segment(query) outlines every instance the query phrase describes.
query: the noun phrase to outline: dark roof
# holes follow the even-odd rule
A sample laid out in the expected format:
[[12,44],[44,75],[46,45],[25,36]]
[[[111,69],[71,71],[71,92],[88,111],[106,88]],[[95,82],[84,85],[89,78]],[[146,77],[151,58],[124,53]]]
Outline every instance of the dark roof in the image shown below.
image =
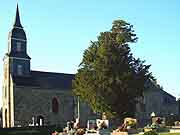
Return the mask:
[[14,27],[9,33],[9,38],[13,38],[25,40],[26,41],[27,40],[26,35],[24,30],[16,27]]
[[64,89],[71,90],[72,88],[72,81],[74,78],[74,74],[57,73],[49,72],[35,71],[31,71],[31,72],[30,76],[26,77],[15,76],[13,77],[13,81],[16,85],[20,86],[24,86],[39,87],[42,89],[50,89],[48,88],[57,89]]
[[147,90],[147,91],[152,92],[159,92],[163,94],[164,95],[170,96],[172,98],[176,100],[176,97],[165,91],[164,91],[162,87],[159,86],[161,85],[156,84],[158,83],[154,81],[149,79],[150,80],[147,80],[145,84],[148,89]]
[[32,59],[25,53],[17,53],[12,51],[9,53],[4,54],[8,56],[10,57],[14,57],[21,58]]
[[18,5],[17,3],[16,13],[15,22],[14,23],[14,27],[17,27],[22,28],[22,26],[20,21],[19,10]]
[[13,38],[14,38],[26,40],[26,36],[25,31],[24,31],[22,26],[21,23],[19,13],[19,9],[17,4],[16,14],[15,21],[13,27],[14,28],[10,31],[9,35],[9,39],[10,37]]
[[176,99],[176,97],[167,92],[162,89],[160,89],[160,91],[161,93],[170,97],[174,99],[175,101]]

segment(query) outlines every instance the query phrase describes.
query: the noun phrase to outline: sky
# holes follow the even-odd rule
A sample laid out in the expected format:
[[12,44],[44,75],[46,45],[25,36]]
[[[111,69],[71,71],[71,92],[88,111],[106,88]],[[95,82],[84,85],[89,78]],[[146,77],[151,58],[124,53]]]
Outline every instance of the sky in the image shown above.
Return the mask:
[[[180,17],[179,10],[180,0],[88,0],[37,0],[32,0],[28,1],[22,0],[18,1],[21,19],[21,23],[23,26],[27,36],[27,40],[28,53],[31,58],[31,69],[33,70],[53,72],[70,73],[76,73],[82,58],[84,50],[88,48],[90,41],[95,41],[100,32],[111,30],[113,20],[122,19],[133,25],[135,32],[139,38],[137,43],[131,45],[134,56],[146,61],[146,64],[151,64],[150,70],[155,78],[157,79],[158,84],[162,86],[164,90],[176,97],[180,97],[180,88],[178,83],[180,74],[180,65],[179,61],[180,57],[180,53],[177,52],[180,50],[180,44],[179,40],[180,34]],[[7,41],[9,32],[12,28],[15,17],[17,0],[7,0],[0,3],[0,78],[2,83],[3,68],[3,59],[4,55],[7,51]],[[1,84],[0,82],[0,97],[1,95]]]

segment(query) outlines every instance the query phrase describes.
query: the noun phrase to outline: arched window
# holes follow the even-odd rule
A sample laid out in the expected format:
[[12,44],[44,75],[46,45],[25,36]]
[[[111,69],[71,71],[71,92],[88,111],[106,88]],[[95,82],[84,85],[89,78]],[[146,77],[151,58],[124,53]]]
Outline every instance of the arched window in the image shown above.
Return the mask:
[[52,101],[52,112],[54,113],[58,113],[59,109],[59,104],[57,99],[55,98],[53,98]]

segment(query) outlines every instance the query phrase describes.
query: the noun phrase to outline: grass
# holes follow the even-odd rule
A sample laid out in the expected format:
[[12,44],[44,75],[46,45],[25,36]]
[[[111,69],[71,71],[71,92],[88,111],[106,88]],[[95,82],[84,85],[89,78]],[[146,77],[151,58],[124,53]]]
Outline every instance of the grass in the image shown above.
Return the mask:
[[18,127],[14,128],[0,128],[0,135],[49,135],[56,130],[57,131],[62,131],[62,128],[61,127],[53,126],[48,126],[44,127],[28,127],[16,128]]
[[160,135],[180,135],[180,133],[160,133]]

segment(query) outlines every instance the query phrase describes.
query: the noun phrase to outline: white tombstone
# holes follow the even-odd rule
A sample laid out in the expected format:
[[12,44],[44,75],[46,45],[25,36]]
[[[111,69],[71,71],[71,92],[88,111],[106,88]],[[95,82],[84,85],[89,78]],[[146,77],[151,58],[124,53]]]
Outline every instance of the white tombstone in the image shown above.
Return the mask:
[[43,121],[40,117],[40,126],[42,126],[43,122],[42,124]]
[[35,124],[35,119],[36,118],[32,117],[32,126],[36,125]]
[[151,117],[155,117],[156,116],[154,111],[153,113],[152,111],[151,116]]

